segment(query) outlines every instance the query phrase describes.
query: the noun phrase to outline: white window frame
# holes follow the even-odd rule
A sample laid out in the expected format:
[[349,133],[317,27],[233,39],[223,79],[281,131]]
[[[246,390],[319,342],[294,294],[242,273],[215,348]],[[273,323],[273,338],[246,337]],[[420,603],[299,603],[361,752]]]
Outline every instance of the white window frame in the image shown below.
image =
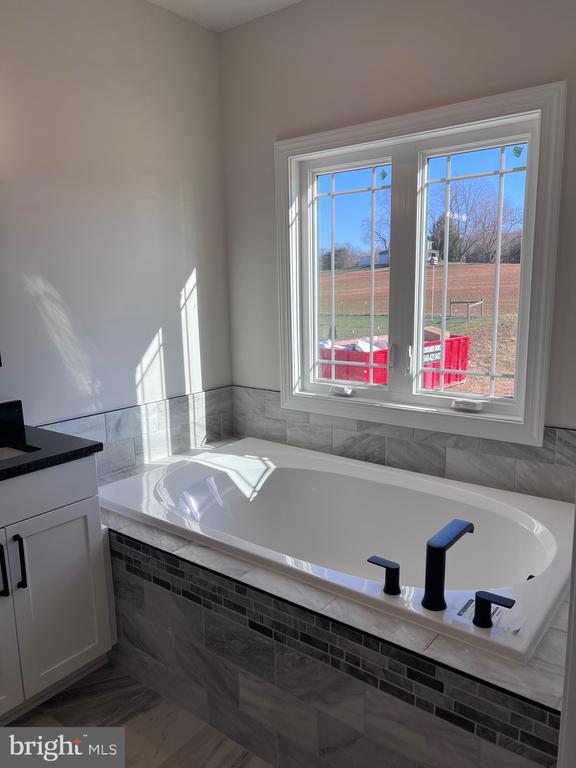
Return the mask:
[[[563,157],[566,88],[564,83],[555,83],[356,126],[275,142],[275,158],[281,349],[281,394],[283,407],[336,416],[537,445],[542,443],[549,360]],[[504,143],[509,136],[515,143],[520,138],[530,141],[526,196],[527,228],[524,233],[521,296],[530,295],[530,306],[521,301],[519,327],[529,331],[519,335],[517,396],[512,400],[491,400],[481,413],[451,410],[452,400],[466,401],[466,395],[413,390],[414,370],[408,359],[409,347],[421,348],[416,325],[421,286],[415,249],[421,232],[421,201],[413,202],[422,187],[423,162],[427,151],[435,154],[442,149],[441,137],[445,137],[446,149],[463,144]],[[354,397],[343,397],[338,387],[310,382],[312,323],[309,309],[314,299],[309,253],[310,237],[302,211],[310,207],[310,180],[318,170],[391,159],[394,190],[411,199],[412,217],[395,215],[393,199],[390,304],[390,334],[398,359],[391,361],[389,395],[377,386],[353,384]],[[410,150],[402,157],[403,141]],[[394,291],[393,280],[398,279],[399,291]],[[420,151],[415,160],[415,140]],[[411,258],[401,258],[409,251]]]

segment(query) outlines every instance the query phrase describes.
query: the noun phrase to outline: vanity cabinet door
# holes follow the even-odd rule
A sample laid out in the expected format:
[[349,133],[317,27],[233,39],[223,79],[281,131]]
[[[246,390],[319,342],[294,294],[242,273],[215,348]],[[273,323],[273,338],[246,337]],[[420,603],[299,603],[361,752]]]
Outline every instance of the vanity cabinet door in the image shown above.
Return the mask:
[[5,530],[0,528],[0,716],[22,703],[24,699],[21,674],[14,610],[9,572]]
[[13,596],[25,697],[29,698],[107,652],[111,648],[102,533],[97,496],[40,515],[6,528],[8,544]]

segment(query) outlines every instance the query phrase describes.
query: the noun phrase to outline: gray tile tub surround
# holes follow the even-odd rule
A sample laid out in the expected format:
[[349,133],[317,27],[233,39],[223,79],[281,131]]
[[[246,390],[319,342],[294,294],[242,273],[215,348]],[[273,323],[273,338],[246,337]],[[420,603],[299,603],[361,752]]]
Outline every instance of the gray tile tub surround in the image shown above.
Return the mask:
[[96,457],[99,477],[157,461],[171,455],[178,454],[233,435],[232,412],[232,387],[224,387],[146,404],[133,406],[65,421],[56,422],[43,426],[54,431],[100,441],[104,444],[104,451]]
[[538,447],[429,431],[281,409],[279,392],[234,386],[232,390],[234,431],[236,435],[257,437],[352,458],[447,478],[565,501],[574,501],[576,480],[576,430],[546,427],[542,446]]
[[367,633],[129,537],[123,533],[110,532],[120,635],[119,653],[128,670],[149,686],[173,697],[263,759],[277,766],[364,766],[368,761],[400,768],[466,768],[555,766],[560,712],[511,693]]

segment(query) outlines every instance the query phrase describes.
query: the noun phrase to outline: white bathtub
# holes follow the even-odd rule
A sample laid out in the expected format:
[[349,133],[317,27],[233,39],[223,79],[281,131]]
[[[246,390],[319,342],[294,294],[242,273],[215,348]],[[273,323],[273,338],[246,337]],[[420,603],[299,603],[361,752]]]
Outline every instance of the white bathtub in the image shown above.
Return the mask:
[[[450,481],[249,438],[103,487],[100,493],[101,506],[259,563],[293,573],[294,577],[377,608],[520,661],[527,661],[568,589],[574,505]],[[475,533],[464,537],[447,552],[446,587],[447,610],[435,613],[422,608],[426,541],[454,517],[472,521]],[[497,613],[492,630],[475,628],[471,620],[472,606],[462,616],[462,610],[473,598],[476,590],[492,590],[516,599],[514,609]],[[393,597],[382,594],[384,572],[365,561],[374,554],[400,562],[401,595]]]

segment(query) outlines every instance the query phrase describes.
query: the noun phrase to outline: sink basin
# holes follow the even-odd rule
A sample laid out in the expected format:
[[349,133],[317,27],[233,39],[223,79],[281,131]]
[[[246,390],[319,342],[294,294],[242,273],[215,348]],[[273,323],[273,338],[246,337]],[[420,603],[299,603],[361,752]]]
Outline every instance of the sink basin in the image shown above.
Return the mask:
[[0,460],[7,459],[22,455],[26,453],[25,451],[10,447],[0,447]]

